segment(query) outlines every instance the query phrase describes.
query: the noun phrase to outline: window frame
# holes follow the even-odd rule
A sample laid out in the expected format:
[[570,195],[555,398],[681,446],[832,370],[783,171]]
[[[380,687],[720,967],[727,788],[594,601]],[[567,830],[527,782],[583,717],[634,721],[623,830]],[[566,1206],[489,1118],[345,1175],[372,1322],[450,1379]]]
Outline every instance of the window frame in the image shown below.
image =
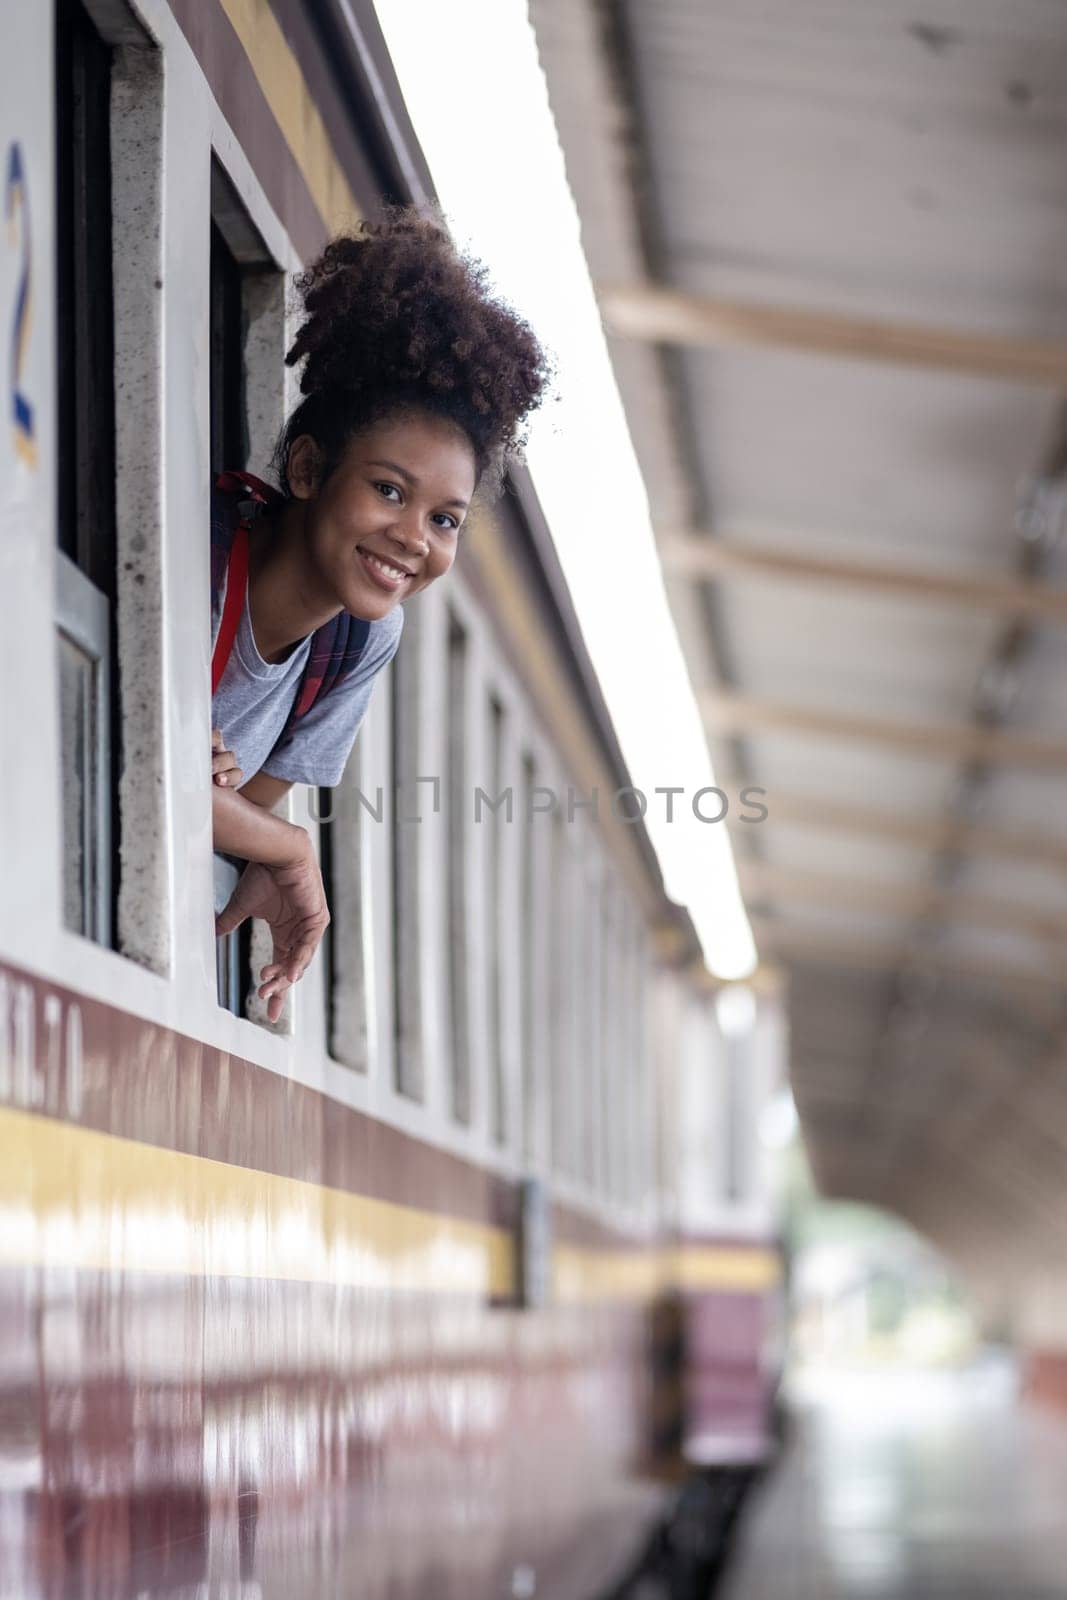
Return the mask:
[[[65,852],[71,797],[79,793],[83,801],[75,824],[81,839],[80,916],[68,919],[65,860],[61,869],[61,920],[65,929],[106,949],[116,949],[121,872],[119,782],[123,730],[118,653],[118,540],[116,479],[115,290],[112,262],[114,246],[112,99],[115,48],[81,0],[57,0],[53,61],[55,152],[54,164],[56,371],[57,378],[55,590],[53,612],[60,761],[60,851]],[[63,748],[61,636],[87,656],[93,669],[84,753],[77,790],[63,781],[63,769],[73,753]]]
[[[267,438],[253,439],[252,402],[258,374],[250,368],[250,333],[254,312],[274,311],[279,346],[284,341],[284,274],[277,266],[250,213],[238,195],[215,151],[211,156],[208,271],[209,470],[212,478],[221,470],[243,470],[266,463],[252,456],[264,457]],[[262,927],[250,921],[216,941],[216,972],[218,1001],[223,1010],[263,1025],[267,1010],[255,992],[254,972],[273,956]],[[237,882],[230,861],[217,855],[212,858],[217,911],[223,885]],[[291,1000],[276,1027],[284,1033],[292,1030]],[[332,957],[329,947],[322,952],[325,965]]]
[[67,927],[105,947],[111,947],[113,938],[112,817],[114,803],[111,737],[113,704],[111,684],[112,640],[111,602],[62,549],[55,549],[56,574],[55,625],[57,636],[64,636],[89,659],[92,667],[91,703],[86,714],[90,725],[86,745],[93,754],[83,779],[89,792],[89,802],[82,805],[81,848],[81,902],[84,909],[82,928]]

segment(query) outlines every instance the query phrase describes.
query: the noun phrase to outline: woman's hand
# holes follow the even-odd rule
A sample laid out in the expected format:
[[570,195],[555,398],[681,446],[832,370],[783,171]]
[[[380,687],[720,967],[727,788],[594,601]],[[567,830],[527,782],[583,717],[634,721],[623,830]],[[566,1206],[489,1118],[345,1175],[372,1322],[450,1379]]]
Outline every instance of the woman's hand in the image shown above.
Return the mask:
[[227,787],[235,789],[240,786],[244,775],[237,765],[234,753],[224,747],[223,736],[220,729],[212,729],[212,769],[213,783],[221,787]]
[[216,918],[217,937],[232,932],[251,916],[261,918],[271,927],[274,961],[261,969],[258,996],[268,1002],[268,1018],[273,1023],[279,1019],[287,990],[304,975],[330,921],[320,870],[307,835],[298,828],[304,843],[291,861],[273,866],[253,861],[245,869],[226,907]]

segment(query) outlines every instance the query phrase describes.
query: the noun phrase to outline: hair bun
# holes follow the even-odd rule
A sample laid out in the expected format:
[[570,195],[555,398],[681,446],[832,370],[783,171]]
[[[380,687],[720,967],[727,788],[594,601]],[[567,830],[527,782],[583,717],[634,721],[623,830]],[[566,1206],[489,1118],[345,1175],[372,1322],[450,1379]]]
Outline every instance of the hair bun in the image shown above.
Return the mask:
[[306,317],[285,360],[291,365],[305,361],[299,387],[308,398],[330,392],[366,399],[396,395],[418,405],[420,399],[451,416],[467,431],[482,462],[504,457],[522,447],[524,421],[544,396],[551,373],[546,357],[529,325],[489,290],[485,266],[457,250],[441,218],[405,209],[388,211],[380,221],[364,221],[355,233],[337,236],[295,281]]

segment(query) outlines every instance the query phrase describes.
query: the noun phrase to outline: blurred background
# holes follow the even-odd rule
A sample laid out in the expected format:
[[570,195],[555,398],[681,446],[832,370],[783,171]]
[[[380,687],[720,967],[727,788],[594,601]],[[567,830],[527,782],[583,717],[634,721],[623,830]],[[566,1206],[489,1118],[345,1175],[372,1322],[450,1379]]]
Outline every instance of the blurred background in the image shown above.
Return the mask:
[[[565,225],[542,197],[566,183],[648,505],[650,531],[719,783],[765,790],[766,822],[727,821],[759,967],[781,975],[788,1026],[788,1085],[760,1125],[782,1152],[776,1190],[788,1251],[789,1392],[798,1414],[817,1417],[782,1482],[814,1472],[826,1497],[800,1511],[773,1489],[749,1573],[730,1594],[1058,1593],[1061,1551],[1038,1553],[1064,1467],[1059,1434],[1025,1431],[1018,1394],[1054,1411],[1063,1405],[1062,1138],[1064,867],[1064,333],[1064,17],[1056,5],[845,5],[532,2],[529,13],[564,171],[543,151],[550,129],[523,137],[515,206],[497,197],[491,224],[478,217],[479,161],[459,130],[437,139],[422,77],[413,112],[429,151],[441,147],[441,189],[491,259],[532,258],[530,300],[546,321],[542,249]],[[596,484],[564,562],[602,561]],[[820,1522],[852,1552],[841,1572],[803,1558]],[[840,1420],[866,1434],[875,1465],[837,1445]],[[565,498],[552,520],[561,543],[572,536]],[[579,426],[571,437],[578,473],[589,449]],[[856,1517],[837,1512],[855,1472]],[[970,1476],[967,1451],[987,1459],[987,1476]],[[510,254],[495,241],[506,228],[521,239]],[[412,8],[391,7],[398,36]],[[532,70],[529,115],[542,114]]]

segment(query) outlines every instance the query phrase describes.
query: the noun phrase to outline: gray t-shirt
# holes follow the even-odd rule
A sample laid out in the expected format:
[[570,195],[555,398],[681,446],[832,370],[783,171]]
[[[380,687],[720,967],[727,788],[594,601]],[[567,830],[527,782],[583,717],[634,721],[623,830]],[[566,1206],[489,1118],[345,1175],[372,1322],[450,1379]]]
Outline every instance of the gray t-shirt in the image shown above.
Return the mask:
[[[246,781],[261,770],[280,780],[329,787],[338,783],[369,702],[375,678],[397,651],[403,624],[403,611],[397,607],[380,620],[372,621],[363,654],[349,676],[325,694],[281,737],[310,651],[311,635],[299,643],[283,663],[266,663],[256,647],[246,592],[245,601],[230,657],[212,703],[212,727],[221,730],[226,748],[233,752]],[[212,642],[217,635],[224,595],[220,595],[212,616]]]

